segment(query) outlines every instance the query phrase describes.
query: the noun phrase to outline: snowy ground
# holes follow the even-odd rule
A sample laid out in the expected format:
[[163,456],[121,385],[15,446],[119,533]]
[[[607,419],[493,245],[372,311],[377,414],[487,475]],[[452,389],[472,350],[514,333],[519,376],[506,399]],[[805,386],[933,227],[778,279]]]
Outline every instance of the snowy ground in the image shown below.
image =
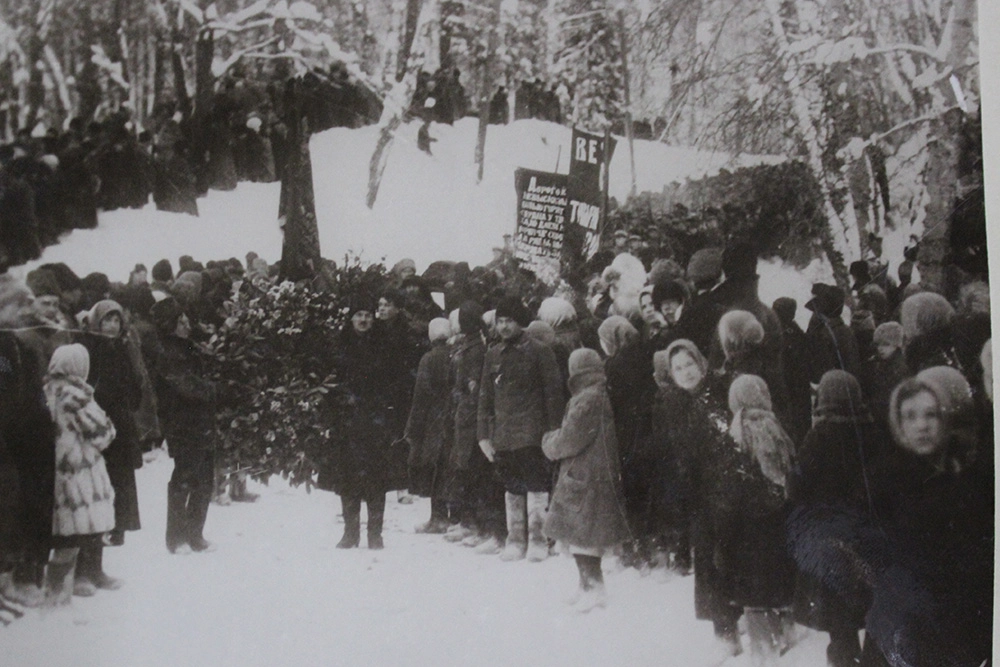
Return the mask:
[[[427,500],[400,506],[391,493],[387,502],[384,551],[334,549],[343,529],[336,495],[289,488],[277,477],[267,487],[253,486],[262,496],[256,504],[212,505],[205,534],[219,546],[215,553],[170,556],[163,545],[166,488],[173,462],[163,455],[137,472],[143,530],[128,534],[125,546],[105,550],[105,570],[126,580],[123,589],[73,601],[72,607],[43,614],[37,610],[0,633],[1,664],[87,667],[127,665],[132,667],[323,665],[649,665],[689,667],[718,664],[735,667],[751,664],[747,654],[721,663],[710,624],[693,618],[693,579],[657,571],[644,577],[634,570],[619,570],[612,558],[604,561],[610,605],[586,615],[572,613],[563,601],[576,586],[576,569],[570,557],[555,557],[539,564],[501,562],[497,556],[479,556],[438,536],[416,535],[411,528],[430,514]],[[799,642],[779,663],[784,667],[825,666],[825,636],[797,627]]]

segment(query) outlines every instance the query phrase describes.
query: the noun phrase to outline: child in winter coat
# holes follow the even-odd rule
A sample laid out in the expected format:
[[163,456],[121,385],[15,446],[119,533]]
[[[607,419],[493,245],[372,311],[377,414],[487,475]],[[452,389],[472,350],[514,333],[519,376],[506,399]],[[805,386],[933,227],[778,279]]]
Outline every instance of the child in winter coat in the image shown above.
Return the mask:
[[49,565],[49,595],[58,602],[68,601],[74,566],[79,548],[101,538],[115,527],[114,493],[101,452],[117,437],[114,425],[95,400],[93,388],[86,383],[90,362],[86,348],[79,344],[59,346],[52,354],[44,387],[46,402],[56,427],[56,473],[52,531],[55,554]]
[[774,664],[789,642],[785,627],[791,624],[790,610],[794,589],[795,567],[785,547],[785,524],[787,512],[786,487],[794,456],[794,444],[781,426],[773,411],[768,387],[761,377],[753,375],[743,375],[736,378],[729,387],[728,401],[733,417],[729,433],[742,455],[748,459],[745,466],[746,474],[736,478],[740,501],[735,507],[737,524],[730,565],[735,602],[743,607],[747,622],[753,663],[757,665]]
[[607,603],[600,560],[610,549],[628,537],[628,531],[613,416],[607,392],[604,366],[596,351],[584,348],[573,351],[568,360],[570,397],[560,428],[545,434],[542,445],[543,453],[551,460],[560,462],[559,471],[543,530],[547,537],[557,541],[573,555],[580,573],[580,594],[571,601],[582,614]]
[[874,355],[866,361],[860,379],[873,417],[878,425],[884,429],[888,427],[889,404],[892,391],[898,384],[910,374],[904,356],[904,333],[902,325],[895,322],[885,322],[877,327],[873,336]]

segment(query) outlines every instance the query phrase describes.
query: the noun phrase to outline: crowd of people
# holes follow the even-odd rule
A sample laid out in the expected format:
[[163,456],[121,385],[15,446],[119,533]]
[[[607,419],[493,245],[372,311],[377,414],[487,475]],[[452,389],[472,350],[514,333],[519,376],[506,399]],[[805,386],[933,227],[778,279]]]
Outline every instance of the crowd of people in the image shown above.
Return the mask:
[[0,146],[0,270],[38,258],[43,248],[57,242],[59,235],[69,230],[95,228],[98,211],[145,207],[151,198],[158,210],[198,215],[198,199],[209,190],[233,190],[239,181],[272,182],[281,179],[289,147],[288,111],[293,104],[300,105],[312,132],[335,127],[358,127],[376,120],[381,109],[373,95],[348,78],[345,68],[333,66],[329,72],[310,73],[299,79],[265,84],[236,76],[223,82],[205,109],[196,114],[176,100],[164,100],[140,128],[125,109],[88,123],[82,118],[72,119],[64,130],[39,124],[32,128],[22,128],[11,143]]
[[[830,665],[978,665],[990,655],[992,622],[993,486],[992,385],[988,286],[978,281],[963,286],[953,302],[919,284],[906,260],[893,281],[880,261],[853,264],[851,292],[833,284],[814,284],[807,329],[796,324],[797,302],[784,296],[768,306],[758,298],[757,254],[746,242],[700,249],[686,260],[635,257],[645,249],[622,234],[584,290],[539,288],[502,252],[486,267],[438,262],[419,277],[411,259],[394,265],[381,292],[351,294],[344,330],[330,333],[339,400],[349,406],[316,482],[340,496],[345,530],[337,548],[360,547],[362,505],[366,506],[366,547],[381,550],[386,493],[401,489],[430,499],[430,516],[416,530],[507,561],[543,561],[558,550],[572,554],[581,578],[573,606],[583,613],[607,604],[601,560],[615,554],[627,567],[672,569],[695,578],[694,614],[711,622],[726,655],[744,651],[738,623],[745,616],[749,649],[762,662],[774,660],[791,645],[793,621],[830,633]],[[204,265],[182,256],[176,275],[167,259],[147,271],[139,264],[123,285],[96,273],[80,279],[64,264],[43,265],[21,283],[6,275],[0,279],[0,538],[0,619],[8,622],[26,606],[121,586],[103,570],[102,553],[140,527],[134,473],[146,451],[165,440],[175,468],[167,490],[166,546],[172,554],[213,550],[202,532],[216,483],[213,459],[217,388],[207,375],[202,341],[231,322],[227,303],[277,281],[277,268],[252,255]]]

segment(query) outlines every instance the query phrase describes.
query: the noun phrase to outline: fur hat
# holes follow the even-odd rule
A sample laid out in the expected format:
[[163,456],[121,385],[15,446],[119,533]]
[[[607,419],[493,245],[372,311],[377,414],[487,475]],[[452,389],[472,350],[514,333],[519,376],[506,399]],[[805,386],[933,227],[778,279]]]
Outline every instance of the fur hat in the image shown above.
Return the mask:
[[730,411],[734,414],[741,410],[753,409],[773,411],[773,406],[769,390],[765,381],[760,376],[745,374],[734,379],[730,385],[728,395],[728,404]]
[[531,314],[519,297],[508,295],[501,298],[497,305],[495,316],[497,321],[501,318],[508,318],[513,320],[519,324],[522,328],[527,327],[531,321]]
[[873,336],[873,342],[876,346],[884,344],[891,345],[901,350],[904,343],[904,335],[903,328],[898,322],[890,321],[879,325],[875,330]]
[[548,346],[552,346],[556,341],[556,337],[554,329],[546,322],[539,320],[533,320],[525,330],[535,340]]
[[690,282],[697,286],[704,283],[715,282],[719,279],[722,273],[722,265],[723,249],[718,247],[702,248],[692,255],[687,266],[687,277]]
[[471,300],[466,300],[460,306],[458,310],[458,320],[461,333],[468,335],[481,332],[484,326],[483,315],[483,308],[478,302]]
[[859,381],[852,375],[844,370],[835,369],[826,372],[821,378],[817,392],[817,397],[813,415],[817,420],[836,421],[851,421],[860,419],[871,420],[865,403]]
[[35,269],[27,274],[26,279],[27,286],[36,297],[49,296],[54,295],[61,298],[62,294],[54,275],[50,271],[43,269]]
[[794,320],[797,309],[797,303],[795,299],[788,297],[780,297],[772,303],[772,308],[777,315],[782,324],[786,326],[790,325]]
[[655,283],[652,290],[652,301],[655,308],[659,309],[662,304],[667,301],[676,301],[684,304],[687,300],[687,291],[684,285],[679,281],[675,280],[671,280],[664,283]]
[[189,307],[197,301],[200,297],[202,292],[203,278],[201,272],[191,271],[187,271],[182,273],[176,278],[171,286],[170,291],[185,307]]
[[409,269],[416,273],[416,264],[414,260],[409,258],[403,258],[394,264],[391,270],[391,273],[399,277],[405,269]]
[[727,281],[740,281],[749,280],[756,277],[758,259],[756,251],[750,244],[743,242],[726,245],[722,258],[722,270]]
[[433,318],[428,324],[428,337],[431,342],[442,340],[447,340],[451,335],[451,324],[449,320],[444,318]]
[[151,275],[154,280],[166,283],[172,281],[174,276],[172,267],[168,259],[161,259],[153,265]]
[[813,298],[805,304],[806,308],[814,312],[829,318],[837,318],[841,316],[845,302],[845,295],[843,290],[839,287],[835,285],[821,283],[817,283],[812,286],[812,292]]
[[106,299],[97,302],[90,310],[87,317],[88,327],[91,331],[100,332],[100,323],[108,316],[113,313],[117,313],[121,319],[123,328],[125,324],[125,318],[123,309],[121,305],[115,301],[110,299]]
[[637,329],[624,317],[615,315],[603,320],[598,329],[598,336],[609,357],[616,354],[629,343],[637,339],[639,335]]
[[101,295],[109,293],[111,288],[111,282],[106,274],[97,272],[93,272],[84,277],[81,282],[81,286],[84,291],[93,295]]
[[595,350],[588,348],[578,348],[570,354],[568,362],[569,377],[572,378],[584,373],[604,370],[604,365],[600,356]]
[[81,288],[81,280],[73,270],[63,262],[42,264],[38,269],[49,271],[55,279],[58,285],[60,292],[64,294],[69,291],[72,291]]
[[197,262],[189,255],[182,255],[179,259],[179,275],[189,271],[200,272],[205,268],[201,263]]
[[179,319],[184,312],[179,302],[174,297],[166,297],[153,305],[150,310],[150,316],[157,330],[162,334],[173,334],[177,327],[177,323]]
[[721,343],[726,359],[730,359],[748,350],[760,345],[765,335],[763,327],[753,314],[747,311],[739,310],[734,310],[726,313],[719,319],[718,332]]
[[48,376],[70,376],[85,380],[89,376],[90,360],[89,353],[84,345],[77,343],[57,346],[50,359],[48,370]]
[[548,297],[542,301],[538,309],[538,319],[548,324],[554,329],[558,328],[576,321],[577,317],[576,310],[570,302],[560,297]]
[[932,292],[921,292],[906,299],[902,304],[900,310],[900,319],[906,340],[910,341],[920,336],[949,326],[955,314],[954,307],[942,296]]
[[368,294],[358,293],[353,295],[348,299],[347,308],[347,317],[349,319],[359,312],[365,311],[374,315],[376,311],[376,303]]

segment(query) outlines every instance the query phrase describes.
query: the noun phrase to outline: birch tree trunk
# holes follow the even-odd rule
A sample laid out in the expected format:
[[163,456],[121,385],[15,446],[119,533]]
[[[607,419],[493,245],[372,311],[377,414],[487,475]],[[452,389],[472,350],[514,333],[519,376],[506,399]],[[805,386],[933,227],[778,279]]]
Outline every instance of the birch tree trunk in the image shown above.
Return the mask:
[[412,100],[418,74],[422,67],[432,46],[431,34],[433,23],[437,18],[438,0],[426,0],[421,8],[415,30],[415,34],[404,74],[401,79],[394,84],[385,98],[379,125],[378,139],[369,164],[369,180],[366,202],[368,207],[373,209],[395,135]]
[[[483,71],[479,103],[479,121],[475,154],[475,159],[477,166],[477,183],[481,182],[484,176],[485,158],[485,145],[490,114],[490,106],[494,80],[494,59],[499,40],[499,33],[500,15],[502,0],[493,0],[490,9],[491,13],[488,31],[487,48],[482,65]],[[514,100],[514,95],[510,94],[510,100]]]

